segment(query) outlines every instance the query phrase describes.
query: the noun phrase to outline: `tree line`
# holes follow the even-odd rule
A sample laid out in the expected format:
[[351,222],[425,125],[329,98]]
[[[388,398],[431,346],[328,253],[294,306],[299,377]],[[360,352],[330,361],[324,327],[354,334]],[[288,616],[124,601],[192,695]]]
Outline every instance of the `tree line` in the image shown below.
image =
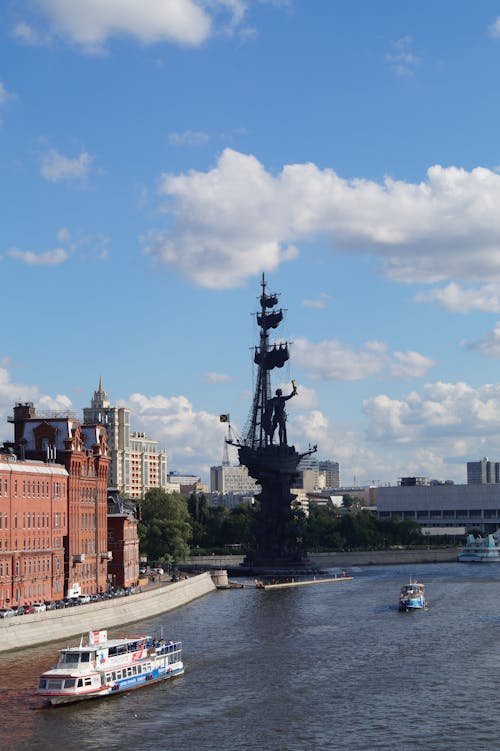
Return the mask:
[[[202,494],[192,494],[188,497],[156,488],[148,491],[140,506],[139,538],[140,542],[140,554],[150,560],[171,564],[190,555],[215,552],[219,554],[233,550],[235,546],[240,546],[243,553],[253,545],[253,520],[256,509],[247,504],[242,504],[230,509],[214,505]],[[346,494],[341,510],[311,503],[307,518],[299,508],[294,513],[301,519],[305,532],[306,549],[310,552],[322,552],[346,550],[381,549],[397,545],[406,546],[423,544],[424,540],[418,525],[413,520],[378,519],[369,511],[363,507],[360,499]]]

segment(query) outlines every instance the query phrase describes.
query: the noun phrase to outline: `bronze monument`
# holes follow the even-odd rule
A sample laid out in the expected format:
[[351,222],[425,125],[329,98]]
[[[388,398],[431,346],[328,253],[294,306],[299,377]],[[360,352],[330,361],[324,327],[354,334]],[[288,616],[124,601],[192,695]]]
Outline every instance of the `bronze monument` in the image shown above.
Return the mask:
[[[297,467],[302,458],[316,451],[316,446],[301,454],[287,444],[286,416],[285,403],[298,393],[293,380],[291,392],[285,396],[279,388],[272,397],[270,374],[272,370],[283,367],[290,357],[288,343],[270,343],[269,331],[277,328],[283,319],[283,309],[275,309],[278,304],[278,294],[267,294],[265,278],[262,274],[260,302],[260,312],[256,314],[260,332],[260,341],[254,352],[254,362],[257,367],[256,385],[251,410],[243,438],[227,440],[237,446],[240,463],[248,468],[249,473],[261,487],[254,513],[254,545],[245,558],[244,566],[265,570],[284,570],[303,569],[308,563],[304,542],[304,516],[292,508],[293,496],[291,492],[292,483],[298,476]],[[278,434],[275,442],[276,429]]]

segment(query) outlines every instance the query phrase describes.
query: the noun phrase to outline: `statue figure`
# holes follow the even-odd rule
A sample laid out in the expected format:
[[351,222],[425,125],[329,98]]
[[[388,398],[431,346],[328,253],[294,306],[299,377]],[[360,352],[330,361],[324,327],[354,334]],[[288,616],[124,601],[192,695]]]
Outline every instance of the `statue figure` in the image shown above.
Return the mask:
[[286,420],[287,418],[285,408],[285,402],[297,394],[296,386],[294,381],[292,381],[293,390],[288,396],[283,396],[282,389],[277,389],[275,397],[268,400],[266,412],[269,416],[272,412],[272,420],[270,434],[270,442],[272,444],[275,431],[278,426],[279,432],[279,445],[287,445]]

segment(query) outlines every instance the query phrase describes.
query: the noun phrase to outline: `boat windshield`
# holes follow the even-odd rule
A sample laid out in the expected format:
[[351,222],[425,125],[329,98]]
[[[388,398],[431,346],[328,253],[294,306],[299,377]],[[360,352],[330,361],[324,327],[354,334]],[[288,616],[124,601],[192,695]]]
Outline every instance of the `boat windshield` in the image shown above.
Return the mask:
[[89,663],[91,660],[91,652],[68,651],[66,652],[62,652],[60,658],[60,664],[69,665],[67,664],[74,665],[80,663]]

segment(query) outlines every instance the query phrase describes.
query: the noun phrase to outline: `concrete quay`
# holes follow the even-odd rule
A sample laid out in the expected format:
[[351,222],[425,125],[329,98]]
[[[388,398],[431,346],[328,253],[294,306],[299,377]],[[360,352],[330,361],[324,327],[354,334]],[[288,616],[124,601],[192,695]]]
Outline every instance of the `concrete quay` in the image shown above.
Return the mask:
[[[449,547],[445,548],[396,549],[365,551],[318,553],[309,553],[309,561],[312,567],[322,570],[332,568],[346,568],[354,566],[389,565],[452,562],[456,561],[461,548]],[[228,555],[230,556],[207,556],[193,557],[179,563],[181,570],[227,569],[231,576],[237,576],[239,567],[243,564],[244,556]],[[246,575],[243,570],[240,575]]]
[[96,630],[112,628],[146,619],[182,606],[204,595],[218,590],[210,573],[205,572],[174,583],[162,584],[146,588],[143,592],[125,597],[112,599],[65,609],[13,617],[0,620],[0,652],[16,650],[58,640]]

